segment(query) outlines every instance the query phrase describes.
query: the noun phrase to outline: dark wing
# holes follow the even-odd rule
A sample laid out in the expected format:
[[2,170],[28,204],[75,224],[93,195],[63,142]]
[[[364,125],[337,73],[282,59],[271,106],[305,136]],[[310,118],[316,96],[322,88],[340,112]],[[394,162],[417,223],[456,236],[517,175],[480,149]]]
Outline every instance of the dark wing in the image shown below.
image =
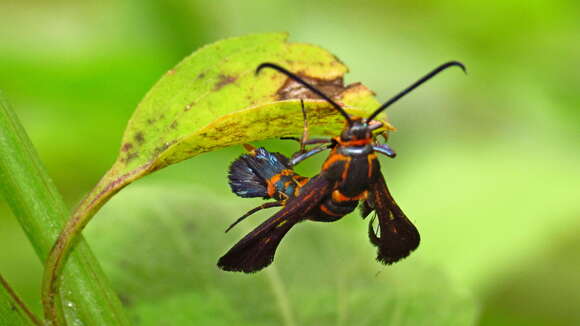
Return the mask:
[[378,247],[377,261],[388,265],[408,256],[414,250],[418,247],[420,240],[420,236],[415,226],[409,220],[391,196],[383,176],[379,175],[377,182],[371,185],[371,192],[369,197],[370,205],[376,212],[379,222],[379,228],[380,236],[376,233],[373,227],[374,217],[369,224],[369,235],[371,243]]
[[239,196],[247,198],[256,197],[268,197],[267,186],[267,182],[252,168],[251,163],[256,159],[254,155],[250,154],[243,154],[230,165],[228,174],[229,182],[232,191]]
[[228,177],[230,186],[233,192],[241,197],[261,197],[268,198],[267,181],[284,170],[289,168],[289,159],[280,153],[272,153],[261,147],[251,151],[250,153],[242,155],[238,158],[230,165]]
[[325,196],[330,192],[332,186],[328,180],[320,176],[316,176],[308,181],[303,187],[298,196],[288,201],[285,207],[273,216],[264,222],[243,238],[235,245],[223,256],[218,260],[218,267],[228,271],[241,271],[247,273],[257,272],[272,263],[277,247],[284,235],[297,223],[305,219],[310,211],[317,207]]

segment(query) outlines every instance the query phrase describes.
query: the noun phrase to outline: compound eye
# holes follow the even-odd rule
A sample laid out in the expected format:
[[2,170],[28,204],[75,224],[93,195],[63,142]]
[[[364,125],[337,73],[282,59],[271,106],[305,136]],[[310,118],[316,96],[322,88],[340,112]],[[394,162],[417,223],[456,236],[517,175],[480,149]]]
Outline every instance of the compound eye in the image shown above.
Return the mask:
[[358,128],[355,132],[355,135],[357,139],[363,139],[370,138],[371,136],[371,132],[368,128],[364,127],[359,129]]

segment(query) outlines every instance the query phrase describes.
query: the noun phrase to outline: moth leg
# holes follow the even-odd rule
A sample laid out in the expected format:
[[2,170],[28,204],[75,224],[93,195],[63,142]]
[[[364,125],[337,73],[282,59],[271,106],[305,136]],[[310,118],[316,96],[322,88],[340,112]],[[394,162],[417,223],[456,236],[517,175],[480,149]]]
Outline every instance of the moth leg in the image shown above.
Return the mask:
[[373,202],[369,200],[363,200],[365,201],[361,201],[360,208],[360,212],[362,219],[364,219],[371,213],[376,209],[373,206]]
[[285,140],[293,140],[299,142],[301,141],[300,138],[296,137],[288,136],[286,137],[281,137],[278,139]]
[[300,144],[300,151],[302,154],[305,150],[305,143],[308,139],[308,123],[306,111],[304,106],[304,102],[301,98],[300,103],[301,101],[301,109],[303,116],[303,133],[302,138]]
[[[303,130],[303,134],[301,138],[293,137],[281,137],[280,139],[288,140],[292,140],[296,141],[300,143],[300,150],[292,155],[290,162],[290,168],[296,165],[302,161],[308,158],[329,148],[333,140],[326,138],[318,138],[308,139],[308,123],[307,116],[303,100],[301,100],[301,107],[303,115],[304,125]],[[314,148],[307,151],[306,148],[307,145],[313,145],[316,144],[326,144]]]
[[[326,144],[331,143],[332,140],[327,138],[311,138],[313,139],[309,139],[303,142],[302,143],[305,145],[322,144]],[[278,139],[285,140],[293,140],[298,142],[302,142],[300,138],[296,137],[281,137]]]
[[254,152],[256,149],[256,147],[250,144],[246,143],[244,143],[243,146],[246,151],[250,153]]
[[233,223],[225,230],[226,233],[236,225],[251,215],[263,209],[283,206],[283,202],[282,201],[279,201],[275,202],[271,202],[265,203],[259,206],[252,209],[245,214],[239,218]]
[[385,155],[391,158],[393,158],[396,156],[396,152],[386,144],[380,144],[376,145],[373,145],[373,150],[377,152]]
[[308,139],[308,122],[306,110],[304,104],[304,102],[301,98],[301,108],[303,116],[303,134],[301,138],[293,137],[281,137],[280,139],[290,140],[294,140],[300,142],[300,148],[299,153],[303,153],[306,152],[305,145],[328,143],[332,141],[330,139],[322,138],[318,138]]
[[290,161],[290,166],[292,167],[296,165],[302,161],[312,156],[330,148],[330,145],[324,145],[317,147],[307,152],[301,153],[299,152],[293,155]]

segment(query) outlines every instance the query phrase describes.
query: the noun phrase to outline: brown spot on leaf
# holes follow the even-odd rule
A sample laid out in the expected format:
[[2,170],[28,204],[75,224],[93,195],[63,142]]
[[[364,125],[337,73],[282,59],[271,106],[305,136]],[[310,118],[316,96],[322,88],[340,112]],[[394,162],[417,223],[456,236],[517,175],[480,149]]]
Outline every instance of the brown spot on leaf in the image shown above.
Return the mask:
[[206,76],[205,72],[200,73],[197,77],[197,79],[202,79]]
[[185,112],[189,111],[193,106],[194,104],[195,106],[195,102],[190,102],[192,103],[187,104],[184,109]]
[[183,230],[187,233],[193,233],[197,228],[197,227],[193,221],[186,221],[183,225]]
[[130,150],[132,147],[133,149],[133,144],[131,143],[125,143],[124,145],[123,143],[122,149],[121,147],[122,152],[126,152]]
[[170,127],[171,129],[175,129],[176,128],[178,124],[177,120],[175,120],[171,123]]
[[176,70],[175,69],[171,69],[165,73],[167,74],[165,75],[171,75],[175,74]]
[[136,152],[131,152],[133,153],[128,153],[127,155],[126,162],[128,163],[139,156],[138,155]]
[[[211,143],[212,142],[216,142],[220,141],[223,142],[224,135],[231,139],[240,139],[245,138],[246,134],[244,130],[239,130],[239,126],[238,126],[237,122],[228,122],[230,123],[225,123],[221,125],[214,126],[211,133],[202,133],[198,136],[209,139]],[[210,148],[207,145],[206,148]]]
[[140,131],[138,132],[134,135],[134,140],[139,144],[140,144],[144,143],[145,139],[144,138],[143,132]]
[[335,55],[333,55],[334,60],[332,62],[331,60],[331,65],[338,65],[345,66],[344,62],[339,58]]
[[156,156],[164,151],[176,142],[175,140],[168,143],[165,143],[159,146],[154,149],[154,155]]
[[237,77],[220,74],[218,77],[218,82],[216,83],[214,87],[214,91],[218,91],[219,90],[225,86],[234,82],[237,80]]
[[130,261],[126,259],[123,259],[119,261],[119,266],[123,268],[124,269],[131,269],[133,267],[133,263]]
[[[342,97],[342,93],[355,85],[344,86],[343,77],[328,80],[310,77],[299,73],[299,76],[331,98],[338,98]],[[277,92],[278,97],[280,100],[293,99],[320,99],[320,97],[292,79],[288,78],[282,86]]]
[[151,125],[152,124],[156,121],[152,119],[148,119],[146,120],[147,124]]
[[360,82],[356,82],[356,83],[351,84],[346,87],[342,95],[343,96],[348,96],[346,95],[350,93],[357,94],[364,94],[366,93],[371,95],[374,96],[376,95],[375,92],[369,89],[361,83]]
[[125,307],[130,307],[132,305],[132,301],[129,297],[129,296],[123,293],[119,293],[118,295],[120,300]]
[[256,105],[256,101],[253,96],[249,95],[247,95],[246,98],[247,102],[248,100],[249,106],[253,106]]

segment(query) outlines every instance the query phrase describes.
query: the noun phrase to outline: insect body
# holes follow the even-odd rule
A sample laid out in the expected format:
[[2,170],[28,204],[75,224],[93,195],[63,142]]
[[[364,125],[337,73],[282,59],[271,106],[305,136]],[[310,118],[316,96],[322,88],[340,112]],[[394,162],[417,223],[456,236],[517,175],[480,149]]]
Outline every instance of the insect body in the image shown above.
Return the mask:
[[353,211],[359,202],[363,203],[363,217],[375,210],[378,221],[378,233],[373,228],[374,217],[369,225],[369,236],[372,244],[378,247],[377,260],[388,265],[408,256],[419,245],[420,239],[418,231],[395,202],[386,185],[376,153],[394,157],[394,152],[387,144],[378,144],[373,136],[373,131],[381,127],[382,123],[372,120],[382,111],[408,93],[443,70],[455,66],[466,69],[460,62],[451,61],[438,67],[382,105],[367,118],[349,116],[343,108],[323,93],[294,74],[275,64],[265,63],[258,67],[257,72],[265,68],[274,69],[301,84],[331,104],[347,120],[341,135],[318,143],[325,144],[308,151],[302,151],[288,162],[290,168],[307,158],[328,149],[332,150],[323,165],[320,173],[295,189],[292,194],[284,203],[282,209],[243,238],[218,260],[218,266],[225,270],[233,271],[254,272],[266,267],[272,262],[276,249],[282,238],[294,225],[303,220],[321,218],[331,221],[338,219]]

